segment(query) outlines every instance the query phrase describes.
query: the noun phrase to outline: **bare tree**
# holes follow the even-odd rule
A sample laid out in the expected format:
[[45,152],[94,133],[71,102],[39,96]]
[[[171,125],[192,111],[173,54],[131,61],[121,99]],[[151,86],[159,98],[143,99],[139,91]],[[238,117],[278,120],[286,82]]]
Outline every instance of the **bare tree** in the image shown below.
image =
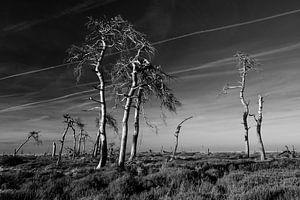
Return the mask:
[[[108,127],[112,129],[113,129],[113,130],[117,135],[118,133],[118,127],[117,120],[109,113],[107,113],[106,116],[106,122]],[[100,147],[101,149],[101,144],[100,142],[97,146],[97,143],[94,143],[93,154],[94,158],[95,157],[98,155],[99,151]],[[99,118],[96,118],[95,123],[96,121],[96,127],[99,128]],[[89,111],[94,110],[98,108],[96,107],[93,108],[86,111]]]
[[80,47],[74,46],[69,49],[69,53],[70,57],[68,60],[70,62],[78,62],[78,64],[74,71],[77,73],[78,80],[82,73],[82,69],[85,65],[93,68],[99,80],[99,84],[96,88],[99,92],[99,100],[91,98],[89,99],[98,103],[100,108],[99,117],[99,127],[97,137],[96,145],[98,145],[100,140],[101,146],[101,155],[99,163],[99,168],[105,166],[107,159],[107,149],[106,124],[106,109],[105,92],[104,69],[103,61],[104,57],[107,52],[112,53],[121,52],[125,52],[131,49],[134,46],[129,44],[135,42],[135,35],[140,34],[133,29],[131,24],[124,20],[119,16],[109,19],[104,19],[98,20],[90,18],[89,22],[87,23],[87,27],[88,33],[85,39],[85,41]]
[[250,114],[251,117],[252,115],[256,123],[256,129],[258,141],[260,153],[260,156],[262,161],[266,159],[264,144],[263,143],[261,133],[262,120],[263,116],[263,105],[264,101],[262,96],[260,94],[258,97],[258,114],[257,119],[255,115],[256,114]]
[[227,84],[223,89],[223,93],[227,93],[228,90],[233,89],[238,89],[240,90],[239,95],[240,100],[244,108],[243,117],[242,115],[243,122],[242,122],[245,132],[244,132],[245,152],[248,158],[250,154],[248,133],[249,133],[248,117],[249,115],[249,105],[250,101],[246,101],[245,97],[246,79],[249,72],[255,70],[256,70],[256,66],[259,64],[255,60],[248,55],[241,52],[238,52],[235,56],[237,59],[238,65],[238,69],[240,76],[240,80],[238,85],[231,86]]
[[173,157],[175,157],[178,146],[178,139],[181,128],[183,123],[192,118],[192,116],[191,116],[187,118],[182,121],[178,124],[174,135],[175,137],[175,145],[173,153]]
[[79,129],[80,130],[78,142],[77,155],[80,155],[81,147],[82,142],[85,130],[84,131],[85,125],[80,118],[77,118],[75,121],[77,126]]
[[55,158],[56,154],[56,144],[57,143],[53,142],[52,147],[52,155],[51,153],[52,158]]
[[33,131],[29,132],[29,133],[25,141],[14,151],[14,155],[18,155],[17,154],[24,145],[32,138],[35,140],[38,145],[41,144],[41,140],[39,139],[39,135],[40,131]]
[[73,118],[68,114],[64,114],[63,116],[64,118],[64,122],[66,125],[66,127],[62,135],[62,139],[60,141],[61,144],[60,149],[58,156],[57,165],[59,165],[61,160],[62,153],[65,139],[65,137],[70,127],[71,129],[73,127],[75,122]]
[[166,83],[170,80],[171,76],[162,71],[161,66],[155,66],[146,60],[144,60],[142,69],[138,70],[141,72],[138,75],[138,81],[140,86],[137,90],[134,109],[135,109],[134,120],[134,131],[132,139],[131,154],[129,160],[133,160],[136,156],[137,148],[137,141],[139,133],[139,122],[140,110],[142,107],[144,117],[146,124],[153,129],[153,125],[149,123],[145,116],[144,110],[144,104],[149,101],[152,96],[156,96],[161,103],[160,107],[162,112],[164,107],[169,111],[176,113],[176,108],[181,105],[181,104],[174,95],[171,90]]

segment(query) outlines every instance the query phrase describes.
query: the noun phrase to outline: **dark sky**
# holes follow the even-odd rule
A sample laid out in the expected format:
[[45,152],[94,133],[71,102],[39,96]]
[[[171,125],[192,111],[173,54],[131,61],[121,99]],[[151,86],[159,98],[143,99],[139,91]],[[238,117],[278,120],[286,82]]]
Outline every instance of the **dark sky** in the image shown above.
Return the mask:
[[[89,15],[98,18],[104,16],[111,17],[119,14],[134,24],[136,29],[146,34],[151,42],[157,42],[203,30],[219,29],[167,41],[155,45],[157,50],[153,62],[162,65],[166,71],[177,76],[177,80],[172,83],[172,87],[183,104],[176,115],[169,114],[166,127],[160,119],[160,112],[155,101],[147,106],[148,117],[160,127],[158,136],[143,124],[143,144],[145,149],[171,146],[174,128],[181,119],[191,115],[195,116],[183,129],[181,144],[183,148],[196,150],[209,146],[213,149],[228,149],[230,145],[239,151],[242,146],[242,129],[240,116],[242,112],[237,92],[232,92],[226,96],[218,97],[217,94],[226,82],[236,83],[238,76],[232,57],[239,50],[251,54],[262,64],[260,72],[249,75],[247,96],[251,101],[251,112],[257,112],[257,94],[265,95],[265,112],[263,130],[263,137],[270,150],[276,145],[280,147],[286,144],[300,145],[295,141],[300,139],[297,128],[300,117],[300,88],[299,84],[300,40],[300,10],[300,1],[296,0],[192,0],[188,1],[176,0],[122,0],[88,0],[84,1],[74,0],[65,1],[59,0],[32,1],[12,0],[1,3],[0,11],[0,128],[0,151],[11,152],[12,146],[19,142],[32,130],[42,130],[42,138],[46,141],[43,145],[26,151],[47,151],[50,140],[58,140],[63,129],[62,114],[68,112],[83,119],[88,125],[88,130],[93,137],[96,131],[94,120],[97,113],[86,113],[81,111],[93,105],[86,98],[97,95],[87,83],[95,81],[95,77],[87,72],[86,76],[77,85],[71,67],[62,67],[7,79],[2,78],[12,75],[62,64],[66,56],[65,50],[73,44],[78,44],[83,40],[85,33],[84,25]],[[256,144],[254,128],[250,132],[250,143]],[[120,111],[112,111],[118,120],[122,117]],[[118,141],[118,136],[109,133],[112,140]],[[230,29],[227,25],[237,25]]]

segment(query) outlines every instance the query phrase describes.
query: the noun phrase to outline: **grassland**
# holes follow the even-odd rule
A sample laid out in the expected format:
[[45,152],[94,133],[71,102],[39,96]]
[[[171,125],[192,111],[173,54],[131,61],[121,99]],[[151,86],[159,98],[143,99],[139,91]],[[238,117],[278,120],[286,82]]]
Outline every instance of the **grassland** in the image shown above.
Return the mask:
[[72,159],[64,157],[61,166],[55,166],[55,160],[48,156],[1,156],[0,161],[0,200],[47,200],[106,199],[139,199],[143,200],[160,199],[201,199],[206,200],[210,199],[263,200],[300,199],[300,159],[294,158],[280,158],[273,154],[268,154],[268,160],[263,162],[258,161],[258,155],[254,155],[249,159],[245,159],[242,154],[234,153],[216,153],[209,155],[198,153],[180,153],[175,160],[170,161],[170,155],[157,153],[141,153],[135,161],[127,164],[125,170],[119,170],[111,157],[109,165],[100,170],[94,170],[97,161],[88,156]]

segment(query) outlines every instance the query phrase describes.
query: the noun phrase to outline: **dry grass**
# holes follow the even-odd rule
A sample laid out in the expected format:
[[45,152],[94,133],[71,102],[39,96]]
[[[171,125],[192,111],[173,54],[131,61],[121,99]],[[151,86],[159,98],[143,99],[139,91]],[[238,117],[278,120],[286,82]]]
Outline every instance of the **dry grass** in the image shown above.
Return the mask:
[[127,165],[124,171],[117,168],[115,163],[109,163],[107,167],[98,171],[93,168],[98,161],[91,158],[83,158],[72,160],[65,158],[61,166],[57,166],[52,158],[44,156],[15,157],[3,156],[0,160],[1,171],[0,176],[0,200],[33,199],[49,200],[55,199],[59,200],[92,199],[193,199],[257,199],[261,200],[274,199],[300,199],[300,160],[296,159],[270,159],[264,162],[258,162],[256,155],[249,159],[243,159],[242,155],[234,153],[218,153],[210,156],[198,153],[188,153],[179,155],[177,160],[169,162],[169,155],[143,153],[136,161]]

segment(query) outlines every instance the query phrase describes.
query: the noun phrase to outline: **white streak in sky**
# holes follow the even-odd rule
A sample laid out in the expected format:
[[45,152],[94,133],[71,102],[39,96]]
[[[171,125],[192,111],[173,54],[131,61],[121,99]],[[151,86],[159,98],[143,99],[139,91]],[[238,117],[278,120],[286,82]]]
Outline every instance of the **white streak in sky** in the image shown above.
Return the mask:
[[[266,17],[253,20],[224,26],[218,27],[216,28],[199,31],[194,32],[175,37],[159,41],[152,43],[153,45],[157,45],[161,44],[180,39],[200,34],[213,32],[223,30],[229,29],[241,26],[252,24],[259,22],[261,22],[277,18],[293,14],[300,12],[300,9],[296,9],[298,10],[294,10]],[[0,81],[15,77],[31,74],[40,72],[66,66],[73,63],[67,63],[69,64],[65,64],[57,65],[53,66],[37,70],[30,71],[22,73],[12,75],[0,78]]]
[[[227,57],[229,58],[225,58],[211,62],[198,66],[184,69],[171,72],[168,72],[172,75],[194,71],[198,70],[205,69],[213,67],[216,67],[221,65],[228,64],[234,61],[234,58],[232,57]],[[296,43],[296,44],[283,47],[266,51],[261,52],[253,54],[251,54],[251,57],[257,58],[274,54],[288,51],[300,48],[300,43]]]
[[0,110],[0,113],[8,112],[13,111],[22,110],[29,107],[36,105],[48,103],[59,100],[71,97],[78,95],[92,92],[96,90],[97,89],[90,89],[92,90],[87,90],[70,94],[59,97],[54,98],[40,101],[24,104],[7,108],[5,109]]

